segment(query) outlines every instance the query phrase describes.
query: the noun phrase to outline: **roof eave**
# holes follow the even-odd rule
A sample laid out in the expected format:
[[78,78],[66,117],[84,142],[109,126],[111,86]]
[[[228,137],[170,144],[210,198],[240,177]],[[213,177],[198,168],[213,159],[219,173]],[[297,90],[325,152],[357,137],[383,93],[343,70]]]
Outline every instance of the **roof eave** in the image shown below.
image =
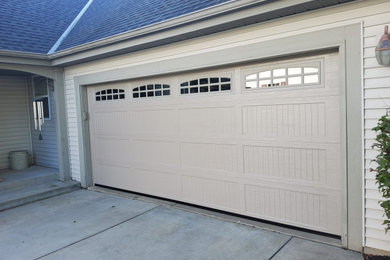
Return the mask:
[[26,52],[12,51],[4,50],[0,50],[0,63],[17,64],[29,65],[42,66],[51,66],[52,64],[51,60],[49,58],[46,54],[39,54]]
[[[53,66],[68,66],[113,56],[152,48],[176,42],[220,32],[241,27],[246,25],[278,19],[307,12],[348,2],[358,2],[363,0],[329,0],[325,2],[321,2],[312,0],[241,0],[237,1],[232,1],[173,19],[156,24],[89,43],[72,48],[56,52],[48,56],[51,61]],[[315,8],[305,10],[308,5]]]
[[[232,11],[238,8],[242,8],[249,5],[261,3],[267,0],[248,0],[234,1],[234,0],[229,2],[215,6],[214,6],[195,12],[177,17],[147,26],[119,34],[94,41],[63,50],[57,51],[50,56],[51,58],[55,58],[83,51],[89,49],[99,47],[118,42],[130,39],[151,33],[154,33],[159,31],[189,23],[195,22],[198,20],[209,18],[220,14],[225,12]],[[304,0],[298,0],[298,2],[307,2]]]
[[[262,14],[287,8],[301,4],[309,3],[313,0],[280,0],[276,1],[256,0],[243,0],[239,1],[233,1],[196,12],[173,19],[142,28],[92,42],[68,49],[57,52],[49,55],[49,59],[53,60],[53,65],[66,66],[120,54],[132,51],[155,47],[152,43],[163,41],[165,45],[178,39],[188,39],[188,34],[192,33],[195,37],[199,36],[194,32],[207,31],[207,34],[214,33],[225,30],[239,27],[239,22],[244,17],[256,17]],[[238,24],[233,25],[234,21]]]

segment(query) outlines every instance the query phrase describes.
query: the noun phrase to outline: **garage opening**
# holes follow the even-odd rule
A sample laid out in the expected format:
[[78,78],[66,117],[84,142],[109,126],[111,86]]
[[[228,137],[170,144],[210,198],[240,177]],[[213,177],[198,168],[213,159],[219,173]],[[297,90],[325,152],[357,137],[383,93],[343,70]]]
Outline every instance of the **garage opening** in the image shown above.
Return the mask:
[[93,182],[97,184],[176,200],[335,235],[341,235],[342,212],[341,207],[342,202],[341,119],[338,53],[330,53],[281,61],[246,65],[170,76],[91,86],[87,87],[90,130]]

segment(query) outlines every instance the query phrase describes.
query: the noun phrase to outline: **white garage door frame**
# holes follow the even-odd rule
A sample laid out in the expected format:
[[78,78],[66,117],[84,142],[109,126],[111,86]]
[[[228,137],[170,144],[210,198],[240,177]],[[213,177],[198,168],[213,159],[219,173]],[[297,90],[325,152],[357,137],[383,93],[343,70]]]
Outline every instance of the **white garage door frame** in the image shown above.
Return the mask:
[[269,41],[189,56],[162,61],[154,66],[147,64],[99,72],[75,77],[74,82],[76,93],[76,102],[78,122],[78,131],[81,183],[84,188],[92,185],[92,173],[89,130],[88,121],[84,120],[84,112],[88,112],[87,95],[87,89],[88,85],[140,78],[150,76],[159,76],[167,74],[219,67],[255,61],[259,62],[268,59],[315,52],[333,49],[339,51],[340,76],[340,86],[341,126],[343,169],[342,187],[344,187],[342,202],[343,214],[341,239],[343,246],[351,249],[361,251],[363,243],[363,179],[362,98],[361,55],[362,51],[361,44],[361,23],[279,39],[283,44],[275,44],[275,41]]

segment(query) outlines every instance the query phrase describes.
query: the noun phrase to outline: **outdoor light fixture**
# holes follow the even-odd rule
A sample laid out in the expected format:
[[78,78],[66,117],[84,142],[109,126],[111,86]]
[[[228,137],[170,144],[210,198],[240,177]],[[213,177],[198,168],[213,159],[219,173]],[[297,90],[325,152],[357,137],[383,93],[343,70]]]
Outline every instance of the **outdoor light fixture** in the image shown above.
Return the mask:
[[376,58],[379,64],[382,65],[386,66],[390,66],[390,51],[389,40],[390,40],[388,32],[388,26],[385,26],[384,33],[380,39],[380,40],[375,50]]

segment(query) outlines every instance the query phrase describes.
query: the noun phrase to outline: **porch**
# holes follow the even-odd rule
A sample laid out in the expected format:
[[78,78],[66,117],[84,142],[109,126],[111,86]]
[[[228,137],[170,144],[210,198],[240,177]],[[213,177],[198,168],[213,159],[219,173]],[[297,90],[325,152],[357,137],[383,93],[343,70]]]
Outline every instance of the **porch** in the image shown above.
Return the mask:
[[80,184],[77,182],[69,180],[65,181],[59,181],[59,173],[58,169],[47,167],[34,165],[22,170],[18,170],[4,169],[0,170],[0,211],[43,199],[55,196],[76,190],[80,188]]
[[[64,128],[65,122],[63,108],[63,83],[55,70],[44,67],[38,67],[3,65],[0,69],[0,190],[0,211],[35,201],[65,193],[80,188],[80,183],[70,180],[69,171],[69,161],[67,153],[67,140]],[[20,167],[13,167],[10,156],[12,151],[25,151],[27,156]],[[14,170],[10,168],[19,168],[23,170]]]

